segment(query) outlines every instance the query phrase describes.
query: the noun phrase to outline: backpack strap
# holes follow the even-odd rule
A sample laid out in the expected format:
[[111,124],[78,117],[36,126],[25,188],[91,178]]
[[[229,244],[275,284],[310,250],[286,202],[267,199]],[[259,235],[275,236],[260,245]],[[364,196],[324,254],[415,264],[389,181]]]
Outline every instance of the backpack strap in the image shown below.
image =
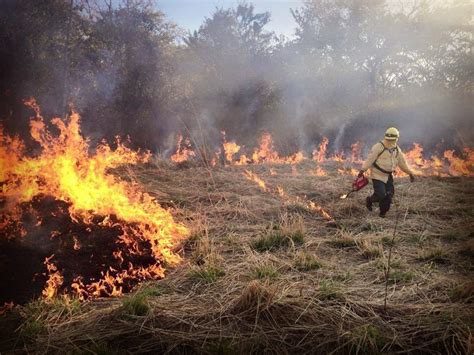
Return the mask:
[[[383,148],[384,148],[378,155],[373,164],[374,167],[380,171],[386,174],[391,174],[394,172],[392,171],[388,171],[380,167],[377,163],[377,161],[382,154],[387,150],[390,150],[384,145],[383,141],[378,142],[381,144],[382,144]],[[399,148],[397,144],[395,148],[396,150],[396,157],[398,157],[399,152]]]
[[384,144],[383,141],[378,142],[383,146],[383,150],[378,154],[376,160],[375,158],[375,163],[381,155],[387,150],[388,150]]

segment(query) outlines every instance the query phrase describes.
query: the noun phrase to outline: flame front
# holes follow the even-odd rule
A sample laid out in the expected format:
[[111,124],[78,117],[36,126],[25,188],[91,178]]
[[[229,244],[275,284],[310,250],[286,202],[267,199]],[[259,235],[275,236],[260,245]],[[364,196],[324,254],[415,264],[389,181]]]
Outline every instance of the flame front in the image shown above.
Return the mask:
[[[179,262],[180,258],[173,250],[188,234],[187,228],[174,222],[171,213],[164,209],[149,195],[140,191],[139,187],[135,184],[123,181],[107,171],[126,164],[135,164],[148,161],[150,154],[130,150],[117,139],[117,147],[114,151],[105,143],[100,144],[93,155],[89,154],[89,143],[81,136],[78,113],[73,113],[67,123],[59,118],[52,119],[52,123],[60,131],[56,137],[47,128],[34,99],[26,102],[37,114],[30,122],[32,138],[41,146],[41,153],[35,157],[25,156],[22,142],[17,138],[0,134],[0,179],[2,186],[0,197],[12,206],[9,210],[10,219],[19,219],[14,206],[31,201],[35,196],[46,195],[68,203],[71,220],[91,225],[94,219],[101,218],[101,226],[120,227],[122,234],[116,244],[126,245],[132,253],[141,253],[140,249],[134,248],[139,240],[147,243],[156,262],[145,270],[140,271],[142,276],[147,273],[152,277],[163,274],[162,270],[156,272],[163,262],[171,265]],[[62,283],[60,272],[49,257],[45,262],[49,276],[43,295],[48,298],[53,297]],[[121,280],[119,276],[126,274],[130,276],[138,271],[130,264],[123,270],[104,270],[102,281],[114,285],[113,289],[120,289]],[[76,293],[88,294],[92,284],[75,284]],[[74,235],[74,250],[80,250],[80,237]]]
[[[428,159],[423,156],[423,148],[419,143],[414,143],[413,148],[405,152],[407,160],[416,174],[426,176],[474,176],[474,150],[468,147],[463,148],[461,152],[457,152],[448,149],[439,155],[433,155]],[[254,149],[251,155],[242,154],[237,156],[242,150],[242,146],[233,141],[229,142],[225,140],[225,132],[222,132],[222,148],[221,153],[226,163],[230,165],[287,164],[295,165],[307,159],[303,152],[299,151],[289,156],[280,156],[274,147],[272,135],[266,132],[261,136],[258,147]],[[316,176],[325,176],[329,174],[320,163],[335,163],[344,164],[343,168],[337,168],[338,175],[357,175],[358,171],[354,166],[360,166],[363,162],[363,143],[359,141],[352,144],[350,152],[338,151],[334,152],[330,155],[328,151],[329,139],[324,136],[319,145],[312,153],[312,160],[318,164],[312,174]],[[177,149],[170,159],[174,162],[181,162],[194,158],[195,154],[190,146],[189,139],[183,140],[182,136],[179,136]],[[407,176],[403,172],[397,171],[396,176]],[[221,160],[216,157],[215,162]],[[347,168],[349,164],[353,166]]]

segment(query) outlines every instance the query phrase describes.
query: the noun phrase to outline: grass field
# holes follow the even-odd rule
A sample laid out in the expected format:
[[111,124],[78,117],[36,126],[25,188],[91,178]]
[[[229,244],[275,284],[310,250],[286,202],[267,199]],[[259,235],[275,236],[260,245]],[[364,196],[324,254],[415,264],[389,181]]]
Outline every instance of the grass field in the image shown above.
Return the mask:
[[[106,354],[111,353],[196,353],[223,354],[258,353],[385,353],[468,354],[474,351],[473,327],[474,323],[474,178],[419,177],[412,185],[407,178],[397,178],[395,204],[384,220],[376,212],[368,213],[363,202],[371,187],[342,200],[338,198],[350,188],[351,176],[337,174],[337,163],[327,163],[328,176],[313,176],[314,163],[304,162],[298,165],[262,165],[207,168],[186,163],[178,166],[161,162],[118,172],[122,177],[136,180],[163,205],[171,209],[175,218],[191,229],[191,237],[180,250],[183,260],[180,266],[169,270],[165,279],[141,285],[134,293],[120,298],[101,299],[83,303],[62,298],[52,302],[34,301],[0,317],[0,352],[57,352]],[[244,176],[245,170],[253,172],[267,184],[267,192]],[[315,202],[331,215],[333,221],[323,217],[317,210],[308,208],[307,201]],[[285,198],[275,193],[277,185],[285,190]],[[391,254],[390,271],[387,278],[388,254]]]

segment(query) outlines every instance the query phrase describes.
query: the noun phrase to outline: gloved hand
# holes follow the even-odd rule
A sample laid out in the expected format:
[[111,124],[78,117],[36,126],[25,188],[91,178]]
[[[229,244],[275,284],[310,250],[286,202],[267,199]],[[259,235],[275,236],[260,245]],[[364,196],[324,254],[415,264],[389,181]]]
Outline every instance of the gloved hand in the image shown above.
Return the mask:
[[358,174],[358,177],[362,177],[364,175],[364,171],[362,170],[360,170]]
[[409,175],[410,179],[410,183],[411,181],[413,183],[415,180],[415,176],[412,174]]

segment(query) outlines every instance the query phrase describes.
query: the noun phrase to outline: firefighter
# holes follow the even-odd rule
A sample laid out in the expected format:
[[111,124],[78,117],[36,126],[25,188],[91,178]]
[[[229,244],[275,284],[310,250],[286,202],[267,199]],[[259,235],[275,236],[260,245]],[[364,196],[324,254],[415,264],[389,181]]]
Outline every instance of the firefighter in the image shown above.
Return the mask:
[[366,198],[366,206],[369,211],[372,211],[372,206],[375,201],[379,204],[380,213],[380,217],[384,217],[389,210],[394,193],[393,173],[398,166],[404,172],[409,175],[411,183],[415,181],[415,177],[413,172],[407,163],[403,153],[397,144],[399,137],[399,130],[393,127],[391,127],[386,130],[383,140],[375,144],[372,148],[367,159],[364,163],[358,175],[361,176],[369,169],[371,178],[373,183],[374,193]]

